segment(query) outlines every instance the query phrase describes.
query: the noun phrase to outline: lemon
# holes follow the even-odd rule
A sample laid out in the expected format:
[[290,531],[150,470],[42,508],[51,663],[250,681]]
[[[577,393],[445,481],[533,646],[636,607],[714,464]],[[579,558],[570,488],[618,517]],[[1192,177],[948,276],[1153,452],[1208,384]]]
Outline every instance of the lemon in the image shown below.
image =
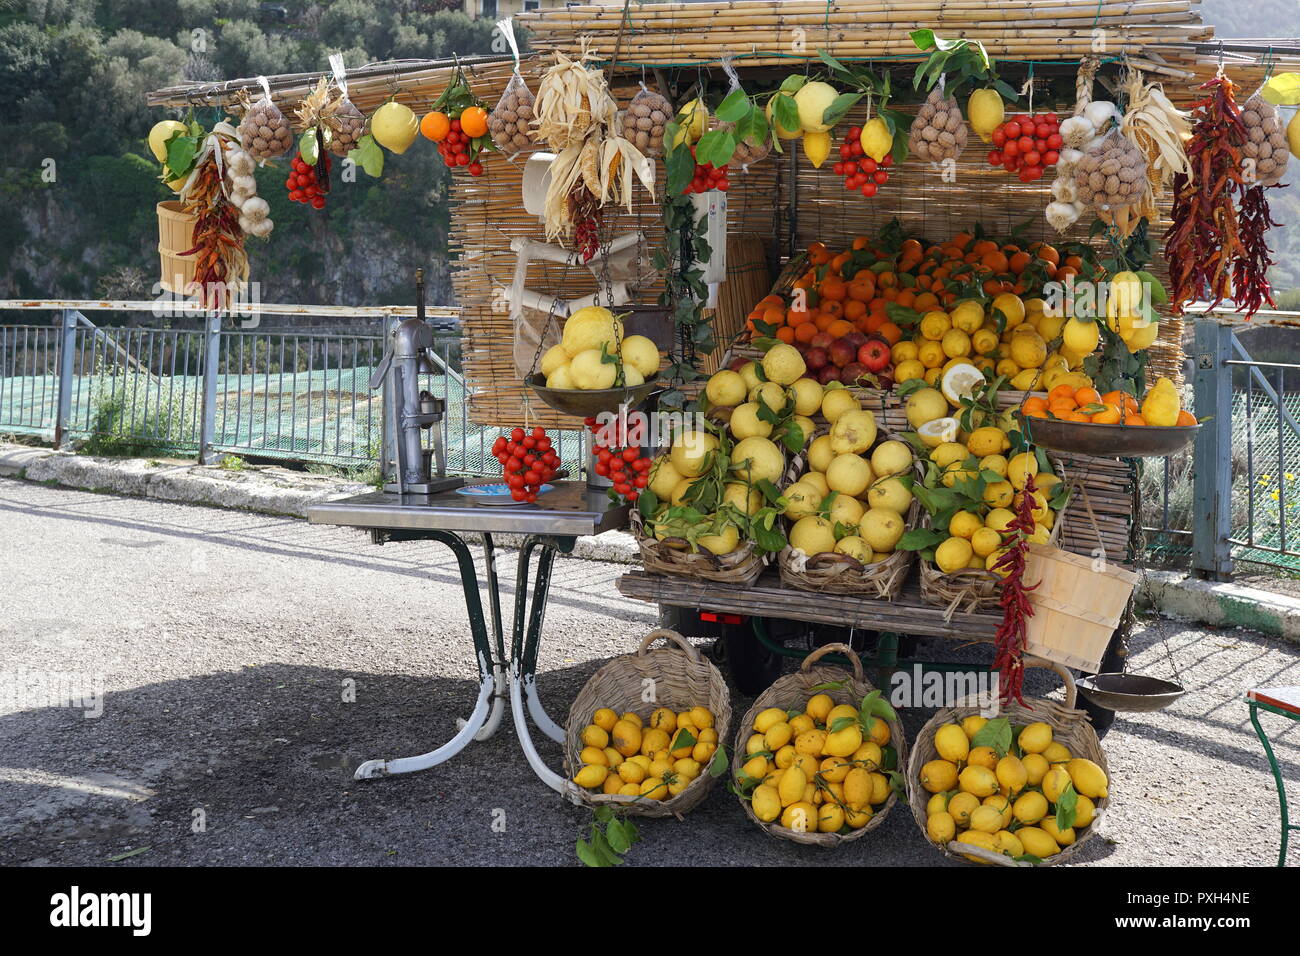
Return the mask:
[[837,543],[834,533],[834,526],[828,521],[815,514],[800,518],[791,528],[788,535],[790,546],[810,556],[834,551]]
[[803,134],[802,141],[803,150],[814,168],[820,168],[830,153],[831,147],[831,138],[828,132],[821,131],[808,131]]
[[784,771],[777,786],[778,795],[782,806],[788,806],[802,799],[808,778],[803,769],[796,766],[791,766]]
[[945,845],[953,840],[956,834],[956,823],[953,817],[948,812],[941,812],[928,816],[926,827],[927,835],[931,841],[941,845]]
[[954,441],[941,444],[933,449],[930,454],[930,460],[939,468],[946,469],[956,463],[962,462],[969,454],[967,447],[959,442]]
[[973,553],[970,541],[963,537],[952,536],[943,541],[935,550],[934,558],[936,565],[942,573],[949,574],[966,567]]
[[1017,740],[1020,749],[1026,753],[1042,753],[1053,740],[1053,732],[1051,726],[1043,722],[1035,722],[1027,725],[1021,730]]
[[1108,794],[1108,780],[1104,771],[1094,762],[1085,758],[1072,758],[1065,767],[1074,785],[1077,792],[1091,798],[1106,798]]
[[943,395],[953,407],[959,407],[962,399],[970,396],[976,388],[984,386],[986,380],[983,373],[973,365],[964,362],[952,366],[943,373],[941,381],[941,390]]
[[[865,453],[875,442],[878,432],[875,416],[871,411],[858,408],[846,411],[837,417],[830,430],[831,446],[837,455]],[[908,456],[910,462],[910,452]]]
[[915,431],[925,447],[932,449],[946,443],[955,443],[960,427],[956,418],[944,417],[923,424]]
[[1022,762],[1016,756],[1008,754],[999,760],[995,772],[998,781],[1004,792],[1010,795],[1018,794],[1026,786],[1028,779],[1028,773]]
[[783,343],[779,343],[768,350],[760,361],[768,381],[783,386],[791,385],[806,373],[806,365],[802,356],[793,346]]
[[420,120],[410,108],[394,100],[386,103],[373,113],[370,120],[370,130],[375,142],[397,154],[404,153],[415,139],[419,128]]
[[867,805],[870,801],[873,787],[870,772],[863,767],[854,767],[843,777],[843,785],[844,797],[847,802],[858,805]]
[[1002,293],[995,297],[990,307],[995,313],[1000,312],[1004,316],[1006,329],[1014,329],[1023,322],[1026,314],[1026,306],[1020,298],[1012,293]]
[[766,784],[762,784],[754,789],[751,800],[751,808],[760,821],[767,823],[777,819],[781,815],[782,805],[776,788]]
[[983,426],[974,430],[967,439],[966,446],[970,453],[981,459],[998,454],[1010,447],[1010,442],[1006,434],[996,426]]
[[717,555],[725,555],[733,553],[740,544],[739,529],[733,524],[727,523],[715,534],[701,535],[697,540],[697,546]]
[[777,92],[770,97],[765,107],[765,114],[769,124],[778,137],[783,140],[791,140],[801,137],[802,129],[795,129],[791,130],[779,124],[774,113],[775,103],[778,96],[789,96],[789,94]]
[[805,708],[805,713],[815,721],[824,722],[834,706],[834,701],[830,696],[824,693],[819,693],[809,698]]
[[[784,457],[776,445],[767,438],[755,436],[743,439],[734,446],[731,458],[737,477],[754,484],[764,479],[776,483],[784,469]],[[677,465],[680,472],[681,466]]]
[[1071,317],[1064,325],[1061,332],[1063,346],[1076,354],[1089,355],[1098,347],[1100,340],[1100,332],[1096,321],[1084,321]]
[[645,779],[646,771],[641,765],[630,760],[626,760],[618,766],[617,771],[618,775],[624,783],[639,784]]
[[1038,332],[1031,329],[1017,332],[1013,335],[1009,347],[1010,358],[1022,369],[1039,369],[1047,357],[1046,342]]
[[1177,390],[1168,378],[1161,377],[1148,392],[1142,403],[1142,416],[1149,425],[1165,427],[1175,425],[1181,408],[1181,403]]
[[735,406],[744,402],[748,390],[742,377],[738,372],[728,369],[723,369],[711,376],[705,386],[705,393],[711,406]]
[[941,812],[946,812],[947,805],[949,798],[946,793],[940,792],[932,795],[927,802],[926,815],[931,815]]
[[920,388],[910,394],[906,401],[906,415],[909,425],[916,430],[923,424],[948,416],[949,406],[944,394],[933,388]]
[[670,449],[670,460],[675,471],[684,478],[694,478],[703,473],[712,454],[718,448],[718,439],[706,431],[696,430],[684,432],[675,438]]
[[[760,755],[755,755],[745,762],[741,767],[742,780],[760,781],[766,778],[770,770],[770,766],[766,758]],[[646,773],[654,773],[654,763]]]
[[904,442],[897,440],[890,440],[879,443],[871,454],[871,464],[874,477],[880,478],[907,473],[912,468],[913,456],[911,448]]
[[786,517],[794,521],[799,520],[810,515],[814,515],[819,511],[821,502],[824,496],[813,486],[800,481],[796,481],[782,492],[782,497],[788,502],[782,513]]
[[1002,829],[1003,823],[1001,810],[987,805],[981,805],[973,810],[970,815],[969,825],[972,830],[993,834]]
[[983,495],[983,501],[993,509],[1007,509],[1013,502],[1015,492],[1014,487],[1009,481],[999,481],[986,484]]
[[826,470],[826,479],[830,489],[857,498],[870,486],[874,477],[870,464],[858,454],[848,453],[840,453],[835,456]]
[[1072,779],[1065,768],[1055,764],[1047,772],[1040,784],[1044,796],[1053,804],[1057,802],[1067,786],[1071,785]]
[[1013,816],[1024,825],[1031,825],[1036,823],[1048,813],[1048,803],[1043,794],[1036,791],[1028,791],[1015,800],[1012,806]]
[[658,777],[650,777],[643,781],[640,786],[640,796],[645,799],[662,800],[670,795],[668,785],[664,780]]
[[969,750],[969,740],[959,724],[951,723],[941,726],[935,734],[934,741],[936,750],[943,759],[956,763],[966,760]]
[[979,356],[986,356],[997,350],[1000,343],[996,333],[989,330],[980,329],[971,334],[971,347]]
[[786,721],[786,712],[780,708],[772,707],[760,712],[755,718],[753,728],[756,733],[763,734],[774,725]]
[[829,131],[830,127],[824,120],[824,113],[835,100],[838,94],[834,88],[821,80],[804,83],[794,95],[794,101],[798,108],[801,127],[804,132],[814,131],[821,132]]
[[970,537],[973,554],[979,558],[985,558],[1001,546],[1001,534],[981,525]]
[[918,329],[923,339],[940,342],[952,327],[952,321],[949,315],[943,311],[935,310],[927,313],[921,319]]
[[848,535],[838,540],[833,551],[852,557],[865,565],[872,563],[874,554],[869,544],[857,535]]
[[764,735],[766,749],[774,753],[786,745],[793,738],[793,730],[788,722],[780,722],[769,728]]
[[[918,360],[924,369],[931,370],[941,369],[947,359],[940,342],[927,340],[922,342],[918,352]],[[928,383],[930,376],[928,371],[924,377]]]
[[985,527],[1000,533],[1006,531],[1008,527],[1015,519],[1015,515],[1008,509],[1004,507],[999,507],[991,510],[985,517]]
[[1027,784],[1031,786],[1038,786],[1050,768],[1049,764],[1042,754],[1028,753],[1022,757],[1022,763],[1027,775]]
[[872,808],[868,806],[856,807],[850,804],[845,810],[845,822],[851,829],[860,829],[866,826],[871,820],[874,814]]
[[[991,852],[998,852],[992,834],[974,830],[967,830],[958,836],[957,841],[963,843],[972,845]],[[974,862],[985,863],[983,859],[971,854],[962,854]]]
[[855,769],[851,761],[851,757],[843,757],[829,756],[820,763],[818,772],[825,782],[842,784],[850,772]]
[[953,795],[948,803],[947,811],[954,819],[960,827],[968,827],[970,820],[970,814],[981,805],[979,798],[972,794],[964,791]]
[[1051,835],[1041,828],[1033,826],[1025,826],[1016,831],[1015,835],[1022,845],[1024,852],[1040,859],[1045,859],[1059,852],[1059,847]]
[[873,507],[864,514],[858,526],[859,535],[876,552],[890,552],[894,550],[906,529],[901,515],[891,510]]
[[[906,513],[913,500],[913,493],[900,477],[892,476],[872,483],[867,492],[867,502],[870,507],[887,509],[901,515]],[[832,504],[831,514],[832,520],[836,520],[835,507],[841,500],[848,501],[853,500],[839,495]]]
[[863,124],[860,136],[860,144],[864,153],[879,162],[893,149],[893,136],[890,132],[885,122],[878,117],[873,117]]
[[1080,794],[1076,799],[1074,827],[1077,831],[1089,825],[1095,817],[1096,809],[1094,802],[1087,796]]
[[1072,759],[1072,754],[1068,748],[1057,741],[1054,741],[1046,748],[1042,751],[1042,755],[1046,760],[1049,765],[1065,763]]
[[995,848],[1000,852],[1013,858],[1018,858],[1024,855],[1024,846],[1014,833],[1004,829],[997,832],[994,836]]
[[965,332],[958,329],[950,329],[942,338],[941,345],[945,355],[951,358],[964,358],[970,355],[972,350],[972,341],[970,336]]
[[842,388],[826,389],[823,397],[821,407],[822,416],[829,422],[834,423],[845,413],[862,409],[859,402],[849,389]]
[[970,540],[976,531],[983,528],[983,519],[972,512],[966,511],[957,511],[951,518],[947,529],[950,535]]
[[1297,111],[1289,122],[1286,128],[1286,134],[1288,143],[1288,147],[1293,156],[1300,158],[1300,111]]
[[728,423],[728,427],[733,437],[737,440],[755,436],[762,437],[768,437],[773,429],[773,425],[759,417],[760,405],[755,402],[747,402],[736,406],[731,415]]
[[924,764],[920,772],[920,781],[923,787],[930,793],[937,793],[954,789],[958,781],[958,774],[957,767],[953,762],[941,759],[935,759]]
[[844,810],[834,802],[826,802],[819,808],[817,818],[817,828],[819,832],[836,833],[845,826],[845,815]]
[[967,112],[972,130],[986,143],[990,142],[992,132],[1002,124],[1005,115],[1002,97],[996,90],[988,88],[974,90],[968,99]]
[[1057,826],[1056,821],[1053,817],[1047,817],[1039,822],[1039,827],[1056,841],[1059,846],[1070,846],[1076,841],[1076,830],[1072,827],[1062,830]]
[[574,776],[573,780],[578,786],[589,789],[593,789],[603,786],[610,769],[604,765],[589,765],[584,767]]
[[1026,451],[1013,456],[1008,463],[1007,470],[1007,479],[1016,490],[1022,490],[1025,486],[1028,476],[1036,476],[1040,468],[1036,454],[1030,451]]
[[999,813],[1001,817],[1003,827],[1009,826],[1012,822],[1013,816],[1010,800],[1005,796],[1000,793],[994,794],[984,799],[983,805],[995,808]]
[[847,757],[854,753],[863,742],[860,725],[855,722],[839,730],[829,733],[823,746],[823,752],[829,756],[838,757]]
[[998,780],[995,774],[986,767],[968,765],[959,775],[959,785],[962,790],[981,798],[989,796],[998,790]]
[[780,825],[788,829],[802,833],[815,829],[817,817],[817,808],[808,801],[800,801],[786,807],[781,816]]

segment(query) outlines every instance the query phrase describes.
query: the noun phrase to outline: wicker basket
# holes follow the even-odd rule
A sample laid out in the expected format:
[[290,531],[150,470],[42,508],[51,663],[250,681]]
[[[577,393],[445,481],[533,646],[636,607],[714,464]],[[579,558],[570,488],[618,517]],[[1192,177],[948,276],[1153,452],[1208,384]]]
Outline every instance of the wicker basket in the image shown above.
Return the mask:
[[185,212],[183,202],[173,200],[158,203],[156,208],[159,227],[160,287],[174,294],[186,294],[186,287],[193,281],[196,271],[196,258],[192,255],[180,255],[194,247],[193,231],[197,220],[197,215]]
[[[665,800],[649,800],[634,796],[598,793],[573,785],[572,778],[580,767],[579,756],[583,748],[581,734],[598,708],[609,708],[618,713],[634,712],[646,719],[655,708],[662,706],[678,711],[705,705],[712,713],[720,747],[728,738],[731,715],[728,686],[718,669],[676,631],[656,628],[645,636],[636,652],[611,659],[589,679],[573,703],[566,722],[565,767],[568,795],[589,806],[622,805],[628,814],[650,817],[680,817],[705,799],[715,779],[705,770],[680,793]],[[643,699],[648,680],[653,682],[656,700],[652,705]],[[661,638],[678,646],[650,649],[650,645]]]
[[646,570],[651,573],[689,577],[711,581],[749,586],[757,580],[771,559],[771,555],[759,552],[752,541],[746,540],[734,551],[726,555],[716,555],[706,550],[692,552],[686,540],[678,538],[658,539],[646,532],[639,509],[633,508],[630,513],[630,528],[639,546],[642,562]]
[[[1038,698],[1027,699],[1028,707],[1013,703],[1001,706],[999,716],[1009,717],[1013,725],[1042,721],[1052,726],[1054,739],[1066,745],[1073,755],[1093,760],[1110,776],[1104,753],[1084,711],[1074,709],[1075,696],[1072,682],[1067,684],[1067,700],[1065,704]],[[957,706],[939,710],[917,734],[907,768],[906,787],[913,816],[927,843],[933,845],[927,834],[927,804],[931,794],[920,785],[919,774],[924,764],[938,757],[933,738],[942,725],[981,713],[980,706]],[[969,863],[968,854],[988,863],[1005,866],[1053,865],[1067,861],[1096,833],[1110,800],[1110,796],[1096,800],[1096,814],[1092,822],[1076,838],[1076,842],[1037,864],[1021,861],[955,840],[939,848],[946,856]]]
[[[849,646],[837,643],[823,646],[806,657],[797,672],[783,676],[757,697],[738,725],[732,763],[733,779],[737,776],[745,761],[745,745],[758,713],[770,707],[788,709],[804,706],[811,695],[824,692],[838,704],[860,705],[862,699],[875,688],[864,679],[860,659]],[[802,844],[831,848],[862,837],[880,825],[898,800],[898,793],[893,790],[883,806],[874,809],[871,820],[863,827],[846,834],[796,831],[782,826],[777,822],[765,823],[756,818],[749,800],[741,798],[742,807],[749,819],[771,836]],[[890,744],[897,752],[897,768],[907,767],[908,749],[901,722],[889,720]],[[821,657],[834,652],[842,653],[852,663],[852,674],[839,667],[813,666]],[[829,683],[841,683],[840,687],[824,687]]]
[[[810,556],[802,569],[796,567],[792,549],[788,546],[779,553],[778,562],[781,580],[786,585],[800,590],[859,595],[865,598],[892,601],[901,591],[915,557],[915,552],[898,550],[879,563],[865,565],[849,555],[831,553]],[[916,527],[921,513],[920,501],[914,497],[905,518],[905,529],[910,530]],[[881,431],[884,441],[894,438],[888,431]],[[802,465],[802,455],[797,461]]]
[[[969,613],[1000,609],[1002,577],[991,571],[969,568],[945,574],[932,562],[919,557],[921,598],[926,603],[945,608],[945,620],[949,620],[959,610]],[[1054,545],[1061,536],[1070,507],[1070,500],[1057,516],[1049,535],[1049,542]],[[1053,461],[1055,473],[1065,482],[1064,471],[1058,462]]]

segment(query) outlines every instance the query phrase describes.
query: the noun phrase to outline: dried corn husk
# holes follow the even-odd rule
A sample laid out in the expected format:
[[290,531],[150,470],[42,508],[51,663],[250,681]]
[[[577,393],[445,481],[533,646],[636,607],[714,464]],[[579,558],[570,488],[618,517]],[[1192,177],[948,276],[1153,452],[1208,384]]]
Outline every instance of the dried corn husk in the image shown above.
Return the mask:
[[601,170],[602,176],[600,190],[597,194],[602,205],[612,201],[626,208],[629,213],[633,213],[633,178],[639,179],[653,201],[655,181],[655,163],[642,154],[633,143],[622,137],[610,136],[605,139],[602,148]]
[[612,126],[616,117],[617,109],[602,71],[588,69],[585,64],[594,57],[594,51],[584,50],[576,61],[561,52],[555,51],[556,63],[547,70],[539,83],[534,105],[536,138],[556,152],[580,144],[593,127]]
[[1174,107],[1157,83],[1146,83],[1140,70],[1130,69],[1124,78],[1123,89],[1129,106],[1120,126],[1123,135],[1136,146],[1147,159],[1146,187],[1132,211],[1134,221],[1142,217],[1154,220],[1158,214],[1156,201],[1177,174],[1191,175],[1192,169],[1183,144],[1192,135],[1188,115]]

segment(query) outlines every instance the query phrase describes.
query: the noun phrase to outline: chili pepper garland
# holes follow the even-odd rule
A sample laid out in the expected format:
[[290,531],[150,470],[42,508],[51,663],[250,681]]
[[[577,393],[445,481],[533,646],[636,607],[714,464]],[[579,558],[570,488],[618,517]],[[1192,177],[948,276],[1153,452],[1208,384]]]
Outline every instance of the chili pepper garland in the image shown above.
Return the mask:
[[[1243,244],[1238,216],[1233,201],[1234,194],[1242,189],[1241,158],[1247,133],[1235,100],[1232,81],[1221,74],[1199,87],[1209,93],[1194,105],[1195,126],[1186,150],[1192,169],[1191,177],[1180,173],[1175,177],[1172,224],[1165,236],[1165,253],[1171,276],[1170,300],[1175,315],[1181,315],[1187,304],[1202,298],[1211,299],[1212,308],[1233,295],[1233,276],[1239,259],[1253,258]],[[1247,265],[1242,271],[1242,294],[1248,296],[1257,285],[1253,266]]]
[[1271,217],[1265,189],[1278,187],[1256,183],[1243,190],[1239,210],[1239,231],[1243,253],[1233,263],[1234,299],[1240,312],[1244,311],[1248,320],[1265,305],[1275,307],[1267,274],[1269,267],[1274,263],[1265,235],[1269,228],[1280,226]]
[[994,664],[1000,674],[1000,699],[1003,704],[1014,702],[1025,705],[1022,694],[1024,671],[1023,656],[1026,645],[1026,627],[1028,618],[1035,613],[1027,595],[1038,586],[1024,583],[1025,562],[1029,536],[1034,530],[1035,487],[1033,476],[1027,474],[1025,483],[1015,517],[1007,526],[1004,538],[1006,549],[992,569],[1004,574],[1000,603],[1003,610],[1003,619],[995,635],[996,654]]

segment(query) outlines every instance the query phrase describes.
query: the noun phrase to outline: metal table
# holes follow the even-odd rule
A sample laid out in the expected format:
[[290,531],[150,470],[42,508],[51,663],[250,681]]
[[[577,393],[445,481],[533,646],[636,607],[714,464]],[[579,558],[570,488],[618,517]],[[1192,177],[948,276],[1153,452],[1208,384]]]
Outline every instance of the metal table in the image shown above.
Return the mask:
[[1250,719],[1264,749],[1273,774],[1280,804],[1281,834],[1278,866],[1283,868],[1286,864],[1289,836],[1291,830],[1300,830],[1300,825],[1290,823],[1285,783],[1281,770],[1269,739],[1257,717],[1260,710],[1300,722],[1300,686],[1253,688],[1246,693]]
[[[436,540],[448,545],[458,561],[481,683],[470,718],[458,720],[458,732],[444,745],[418,756],[365,761],[354,773],[358,780],[428,769],[456,755],[473,740],[486,740],[496,731],[506,704],[507,689],[517,737],[531,767],[548,786],[565,794],[567,781],[543,763],[532,742],[525,713],[547,737],[562,743],[564,730],[546,715],[534,684],[539,645],[555,554],[572,552],[577,538],[627,526],[627,507],[612,507],[605,492],[591,490],[581,481],[560,481],[534,505],[492,506],[477,504],[454,491],[430,496],[376,492],[312,506],[308,510],[309,522],[369,529],[374,543],[408,540]],[[495,563],[494,532],[522,535],[518,564],[511,641],[507,649],[503,630],[500,590]],[[473,555],[462,534],[481,534],[492,628],[489,639]],[[529,573],[534,550],[538,552],[536,577],[529,592]]]

